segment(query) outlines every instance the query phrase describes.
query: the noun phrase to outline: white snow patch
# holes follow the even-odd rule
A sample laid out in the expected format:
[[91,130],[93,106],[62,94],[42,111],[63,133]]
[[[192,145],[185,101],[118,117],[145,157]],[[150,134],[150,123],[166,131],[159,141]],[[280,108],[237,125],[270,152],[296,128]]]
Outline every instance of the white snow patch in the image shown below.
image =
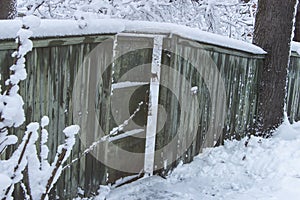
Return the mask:
[[192,94],[197,94],[198,92],[198,86],[193,86],[190,91],[191,91]]
[[298,125],[300,126],[300,123],[298,123],[291,125],[286,114],[285,113],[283,124],[279,127],[277,132],[276,135],[277,137],[282,139],[285,140],[294,140],[298,138],[299,138],[299,129],[300,127],[297,127]]
[[94,199],[97,200],[106,200],[105,197],[110,191],[110,187],[109,186],[105,186],[101,185],[99,190],[98,191],[99,195]]
[[80,128],[78,125],[72,125],[67,127],[63,130],[63,131],[66,136],[68,137],[72,137],[79,132]]
[[[101,34],[116,33],[124,31],[125,28],[124,23],[120,22],[120,20],[105,20],[107,19],[92,20],[88,21],[87,27],[83,29],[78,26],[78,22],[75,20],[66,20],[46,19],[42,19],[39,27],[33,29],[33,37],[38,37],[61,36],[70,36],[96,34]],[[2,31],[0,34],[0,39],[10,39],[15,37],[17,32],[22,24],[22,20],[0,20],[0,27],[6,27],[6,31]]]
[[127,81],[123,82],[120,82],[112,84],[112,89],[115,90],[113,89],[118,89],[130,87],[139,86],[149,84],[149,82],[136,82]]
[[35,122],[33,122],[27,125],[27,132],[34,132],[38,130],[39,128],[39,123]]
[[145,131],[144,129],[133,129],[135,130],[126,131],[126,132],[115,136],[109,137],[108,141],[110,141],[110,142],[125,138],[131,136],[132,136]]
[[49,117],[47,116],[43,116],[41,120],[41,127],[43,128],[49,124]]
[[296,52],[299,56],[300,54],[300,42],[298,42],[292,41],[291,46],[291,51],[294,52]]
[[0,194],[2,194],[12,183],[12,181],[7,175],[3,174],[0,173]]
[[39,17],[32,15],[28,15],[30,16],[26,16],[22,18],[23,22],[23,25],[26,27],[31,28],[35,28],[39,27],[41,22]]
[[249,43],[234,39],[224,36],[212,33],[206,32],[196,28],[191,28],[186,26],[168,23],[149,22],[141,21],[126,21],[126,31],[131,32],[138,32],[155,33],[159,33],[159,34],[163,33],[167,34],[169,33],[174,34],[178,34],[178,35],[189,39],[194,40],[205,43],[212,44],[220,46],[239,50],[251,53],[260,54],[265,54],[265,51],[259,47]]

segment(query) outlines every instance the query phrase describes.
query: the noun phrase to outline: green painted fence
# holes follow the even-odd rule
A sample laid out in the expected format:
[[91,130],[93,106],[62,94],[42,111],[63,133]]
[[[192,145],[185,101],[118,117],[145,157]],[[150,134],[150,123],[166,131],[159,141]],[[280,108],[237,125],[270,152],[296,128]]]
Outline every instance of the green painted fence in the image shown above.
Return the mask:
[[[50,117],[49,132],[49,159],[53,160],[57,146],[64,141],[63,128],[77,122],[81,127],[80,137],[77,137],[75,146],[68,162],[79,157],[88,146],[104,135],[108,135],[113,128],[119,125],[135,111],[139,102],[144,102],[140,110],[117,135],[101,143],[92,151],[64,171],[52,193],[52,200],[58,196],[64,199],[70,199],[78,195],[78,187],[84,191],[83,197],[96,194],[100,184],[113,183],[122,177],[139,174],[138,171],[143,172],[144,162],[145,142],[149,101],[150,79],[159,79],[160,87],[158,100],[160,105],[159,109],[154,160],[154,172],[163,176],[177,165],[179,161],[190,162],[203,148],[221,144],[225,139],[240,138],[252,132],[257,108],[257,80],[259,76],[259,69],[263,63],[264,56],[195,41],[175,35],[163,35],[163,49],[161,53],[161,76],[156,78],[151,72],[154,34],[131,34],[115,35],[95,35],[76,37],[33,38],[34,48],[26,57],[28,78],[20,84],[20,93],[25,98],[26,123],[16,132],[20,137],[25,129],[25,125],[32,121],[39,121],[44,114]],[[299,109],[299,89],[300,57],[293,53],[289,70],[287,105],[287,110],[291,120],[298,120],[300,116]],[[8,76],[8,68],[13,62],[10,56],[16,46],[12,41],[2,40],[0,44],[0,60],[2,83]],[[134,84],[122,86],[126,81]],[[129,154],[123,154],[125,149]],[[135,133],[131,130],[140,130]]]

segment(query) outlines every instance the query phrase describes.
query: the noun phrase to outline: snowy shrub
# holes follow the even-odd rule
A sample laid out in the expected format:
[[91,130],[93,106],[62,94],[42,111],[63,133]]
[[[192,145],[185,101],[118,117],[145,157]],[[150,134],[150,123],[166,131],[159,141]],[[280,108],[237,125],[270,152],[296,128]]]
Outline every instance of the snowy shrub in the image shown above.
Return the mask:
[[[17,183],[19,183],[26,199],[47,199],[50,191],[58,179],[62,171],[62,166],[69,156],[75,141],[75,135],[79,130],[79,126],[75,125],[70,126],[64,129],[64,133],[66,137],[65,143],[59,146],[53,163],[48,163],[48,154],[49,150],[46,144],[48,136],[48,131],[44,128],[49,124],[49,120],[46,116],[42,118],[41,123],[33,122],[29,124],[20,144],[17,147],[9,158],[5,160],[0,160],[0,199],[13,199],[12,194]],[[25,56],[32,48],[32,41],[29,39],[32,34],[31,28],[39,26],[40,20],[36,17],[31,15],[23,18],[23,23],[22,28],[18,31],[16,41],[19,49],[12,54],[16,61],[10,68],[11,75],[5,82],[5,90],[0,95],[0,156],[6,152],[6,148],[11,145],[17,143],[18,138],[14,135],[9,134],[8,130],[16,128],[23,124],[25,118],[23,106],[24,102],[19,93],[19,82],[26,79]],[[37,142],[39,135],[41,136],[40,152],[37,151]],[[27,169],[28,182],[24,182],[23,178],[26,167]]]
[[57,0],[40,0],[36,1],[30,0],[18,0],[18,10],[19,14],[29,11],[43,18],[55,18],[62,19],[71,18],[80,20],[84,19],[105,18],[115,18],[133,20],[141,20],[163,22],[167,22],[185,25],[198,28],[202,30],[225,35],[234,38],[245,40],[251,40],[252,36],[257,0],[251,0],[247,1],[239,0],[156,0],[69,0],[65,1]]

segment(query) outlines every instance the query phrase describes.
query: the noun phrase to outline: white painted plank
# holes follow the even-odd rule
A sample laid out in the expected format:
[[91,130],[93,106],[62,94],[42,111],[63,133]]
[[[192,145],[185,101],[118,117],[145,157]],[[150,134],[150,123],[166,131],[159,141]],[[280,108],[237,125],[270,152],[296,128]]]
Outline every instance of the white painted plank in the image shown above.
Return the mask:
[[161,36],[155,36],[154,38],[154,42],[152,60],[151,68],[150,89],[149,96],[148,113],[146,133],[145,156],[144,165],[144,169],[145,175],[151,176],[153,175],[154,159],[155,148],[155,144],[157,125],[158,106],[159,88],[159,82],[161,66],[161,61],[162,47],[163,37]]

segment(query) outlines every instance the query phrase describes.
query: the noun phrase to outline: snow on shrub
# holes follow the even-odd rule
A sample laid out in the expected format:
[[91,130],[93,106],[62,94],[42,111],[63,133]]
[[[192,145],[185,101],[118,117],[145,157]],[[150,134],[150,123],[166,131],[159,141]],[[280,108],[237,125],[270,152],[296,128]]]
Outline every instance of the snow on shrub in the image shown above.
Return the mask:
[[[0,160],[0,199],[13,199],[12,195],[16,184],[19,183],[23,191],[25,198],[34,200],[39,199],[47,199],[50,191],[58,179],[62,171],[62,166],[69,156],[75,142],[75,136],[79,131],[79,126],[75,125],[67,127],[63,131],[66,137],[65,143],[59,146],[53,163],[48,163],[48,154],[49,150],[47,146],[48,132],[45,128],[49,123],[49,118],[45,116],[41,119],[41,123],[33,122],[27,125],[26,130],[21,142],[13,152],[11,156],[6,160]],[[40,22],[39,18],[31,15],[22,18],[23,25],[17,33],[16,42],[19,48],[12,55],[16,60],[14,64],[10,67],[11,75],[5,82],[6,88],[0,95],[0,156],[5,153],[6,148],[10,145],[17,143],[18,138],[14,135],[9,135],[8,128],[16,128],[23,124],[25,120],[25,116],[23,107],[24,103],[22,98],[19,93],[19,85],[20,81],[25,80],[27,75],[25,67],[25,55],[33,49],[32,41],[29,39],[33,33],[31,29],[39,26]],[[28,183],[24,183],[23,177],[26,166],[28,169]],[[37,149],[37,141],[40,135],[41,139],[40,146],[40,153]]]

